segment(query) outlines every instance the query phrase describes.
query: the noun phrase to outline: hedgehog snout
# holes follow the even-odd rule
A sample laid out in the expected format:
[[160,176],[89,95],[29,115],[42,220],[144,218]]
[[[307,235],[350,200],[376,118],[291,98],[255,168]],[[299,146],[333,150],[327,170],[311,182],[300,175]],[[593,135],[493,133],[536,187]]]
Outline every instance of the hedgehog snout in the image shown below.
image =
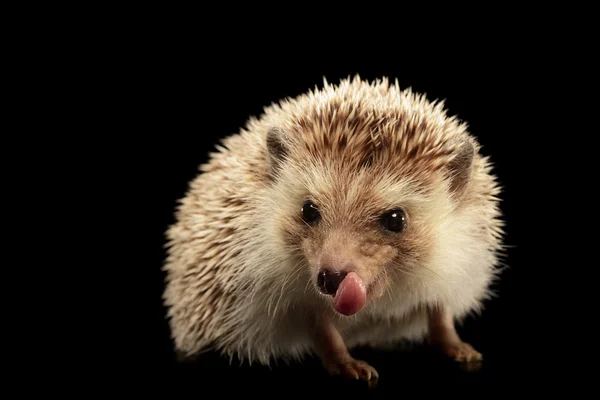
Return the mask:
[[347,272],[325,267],[320,270],[317,277],[317,286],[321,293],[328,295],[335,295],[340,284],[343,280],[347,274]]

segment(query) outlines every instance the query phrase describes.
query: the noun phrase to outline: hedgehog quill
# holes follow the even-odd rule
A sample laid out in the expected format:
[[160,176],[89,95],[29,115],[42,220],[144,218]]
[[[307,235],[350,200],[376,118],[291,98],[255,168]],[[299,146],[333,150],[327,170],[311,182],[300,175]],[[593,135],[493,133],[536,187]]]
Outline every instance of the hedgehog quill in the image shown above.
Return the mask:
[[447,115],[443,102],[432,101],[385,78],[369,82],[357,77],[315,89],[265,108],[263,115],[250,119],[241,131],[220,141],[177,206],[175,223],[167,230],[166,287],[163,295],[176,352],[190,357],[210,349],[252,363],[268,364],[275,360],[300,361],[308,355],[316,355],[330,374],[376,382],[379,374],[366,360],[356,360],[351,354],[355,346],[387,347],[400,341],[425,342],[459,363],[482,359],[482,354],[459,337],[454,325],[469,315],[480,313],[498,275],[504,227],[499,209],[499,188],[492,164],[464,123]]

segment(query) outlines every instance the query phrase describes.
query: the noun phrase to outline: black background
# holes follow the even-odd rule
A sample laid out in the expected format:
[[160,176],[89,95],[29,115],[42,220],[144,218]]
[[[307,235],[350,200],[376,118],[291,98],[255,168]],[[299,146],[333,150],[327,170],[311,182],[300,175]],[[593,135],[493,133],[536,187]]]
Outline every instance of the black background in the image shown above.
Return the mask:
[[124,208],[137,223],[136,230],[124,233],[138,246],[128,265],[136,286],[127,293],[133,304],[125,313],[126,329],[118,328],[119,340],[128,350],[121,354],[125,368],[133,374],[138,370],[159,372],[159,380],[145,381],[144,386],[173,381],[175,388],[200,392],[211,387],[223,394],[273,391],[282,395],[301,390],[338,394],[347,389],[356,394],[365,389],[361,385],[328,378],[316,359],[303,364],[270,368],[229,365],[228,361],[210,353],[194,364],[178,364],[175,360],[161,297],[163,288],[164,232],[173,221],[174,207],[218,140],[239,130],[251,115],[260,115],[264,106],[288,96],[294,96],[322,83],[323,76],[331,83],[356,74],[367,80],[385,76],[426,95],[431,99],[445,99],[449,112],[465,121],[483,146],[483,153],[491,155],[502,189],[502,209],[506,223],[507,268],[496,288],[499,297],[487,303],[483,316],[470,319],[458,329],[463,338],[483,352],[485,359],[482,370],[468,373],[423,347],[407,353],[399,352],[386,353],[360,349],[352,354],[368,361],[381,373],[379,388],[371,393],[400,393],[411,385],[424,392],[465,385],[512,390],[522,383],[534,388],[543,383],[546,389],[558,383],[546,374],[559,366],[556,360],[571,350],[549,350],[557,347],[556,329],[550,327],[548,305],[540,300],[548,278],[555,270],[558,256],[544,251],[553,245],[541,238],[540,223],[546,220],[537,196],[552,177],[548,146],[546,122],[554,110],[540,106],[548,97],[547,78],[550,73],[555,81],[567,78],[547,68],[553,56],[544,42],[532,43],[521,38],[488,38],[483,42],[443,38],[423,52],[372,41],[339,45],[318,39],[313,42],[283,40],[280,45],[272,43],[269,35],[247,38],[242,32],[232,41],[214,41],[208,33],[198,35],[173,23],[152,30],[136,32],[122,46],[124,64],[111,64],[118,70],[122,87],[113,112],[127,117],[127,141],[114,140],[117,153],[126,160],[128,168],[124,173],[127,189],[135,194]]

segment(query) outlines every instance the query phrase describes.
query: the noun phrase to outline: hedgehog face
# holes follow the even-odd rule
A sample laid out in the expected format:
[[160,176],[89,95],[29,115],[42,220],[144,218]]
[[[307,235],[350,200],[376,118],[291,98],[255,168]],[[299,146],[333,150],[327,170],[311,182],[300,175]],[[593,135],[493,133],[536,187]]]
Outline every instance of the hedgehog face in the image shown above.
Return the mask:
[[[295,149],[293,143],[281,141],[281,131],[271,131],[267,138],[273,182],[281,196],[275,202],[283,204],[279,218],[286,241],[308,264],[310,280],[319,295],[330,299],[335,310],[344,315],[351,315],[359,311],[367,302],[374,301],[385,293],[410,284],[423,284],[421,270],[427,267],[427,259],[435,253],[441,223],[457,204],[454,195],[460,193],[451,187],[463,188],[464,184],[448,178],[447,169],[440,168],[436,171],[410,168],[408,157],[397,156],[398,162],[369,162],[348,168],[352,160],[339,155],[329,156],[325,153],[317,154]],[[453,176],[464,180],[455,167]],[[468,163],[458,163],[470,167],[470,158]]]
[[[384,213],[379,220],[370,218],[368,223],[353,224],[345,218],[335,218],[336,209],[325,205],[321,208],[311,201],[306,200],[300,212],[304,226],[301,231],[301,247],[303,254],[309,265],[312,282],[318,293],[330,297],[334,308],[343,315],[350,315],[359,311],[368,299],[380,296],[384,293],[387,283],[387,268],[393,265],[399,251],[396,243],[406,223],[404,212],[399,210]],[[330,216],[321,217],[321,212]]]
[[274,203],[279,205],[273,212],[286,243],[304,262],[309,271],[308,278],[317,295],[328,299],[335,310],[344,315],[352,315],[371,302],[418,274],[418,269],[435,246],[435,236],[431,228],[445,204],[436,193],[410,179],[403,178],[375,166],[366,167],[356,172],[344,169],[344,163],[335,163],[328,160],[306,160],[282,166],[279,172],[281,176],[275,183],[278,196]]
[[404,278],[410,277],[433,241],[430,236],[428,216],[434,214],[424,210],[435,206],[427,196],[417,194],[407,181],[390,182],[390,178],[382,179],[378,172],[367,169],[357,174],[345,173],[340,170],[335,174],[326,174],[333,166],[324,164],[321,168],[313,166],[306,171],[307,180],[298,182],[292,190],[302,195],[302,200],[287,220],[286,230],[289,240],[297,245],[310,270],[310,278],[317,293],[330,299],[335,310],[344,315],[350,315],[359,311],[367,302],[375,300]]

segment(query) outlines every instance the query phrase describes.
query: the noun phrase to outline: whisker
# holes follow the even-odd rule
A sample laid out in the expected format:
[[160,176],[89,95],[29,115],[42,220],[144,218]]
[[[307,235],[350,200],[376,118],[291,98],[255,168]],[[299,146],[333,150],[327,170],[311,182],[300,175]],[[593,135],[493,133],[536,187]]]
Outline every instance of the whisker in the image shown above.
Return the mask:
[[298,277],[301,272],[301,268],[297,268],[302,265],[302,260],[298,260],[292,269],[291,273],[286,276],[280,290],[280,294],[274,309],[273,314],[276,314],[277,309],[283,297],[284,293],[287,289]]
[[305,288],[304,290],[304,294],[306,294],[306,292],[309,287],[310,285],[311,287],[311,281],[309,278],[306,282]]
[[447,280],[440,275],[440,274],[429,268],[423,265],[421,267],[437,276],[438,278],[444,281]]
[[394,267],[394,271],[398,271],[410,276],[417,278],[421,278],[422,277],[418,275],[410,272],[405,269],[404,268],[403,266],[399,264],[393,263],[392,266]]
[[[252,292],[251,297],[251,301],[253,300],[256,293],[263,290],[268,281],[267,279],[261,279],[251,288]],[[267,315],[271,315],[271,308],[275,299],[276,295],[271,292],[271,295],[268,296],[267,305]],[[290,275],[285,276],[283,285],[286,285],[292,274],[288,274]],[[281,261],[282,264],[286,263],[295,257],[291,256]],[[299,263],[298,260],[291,270],[293,274]]]
[[388,296],[390,300],[393,300],[392,291],[392,286],[390,283],[389,277],[389,273],[387,268],[384,268],[383,271],[384,271],[385,283],[385,292]]

